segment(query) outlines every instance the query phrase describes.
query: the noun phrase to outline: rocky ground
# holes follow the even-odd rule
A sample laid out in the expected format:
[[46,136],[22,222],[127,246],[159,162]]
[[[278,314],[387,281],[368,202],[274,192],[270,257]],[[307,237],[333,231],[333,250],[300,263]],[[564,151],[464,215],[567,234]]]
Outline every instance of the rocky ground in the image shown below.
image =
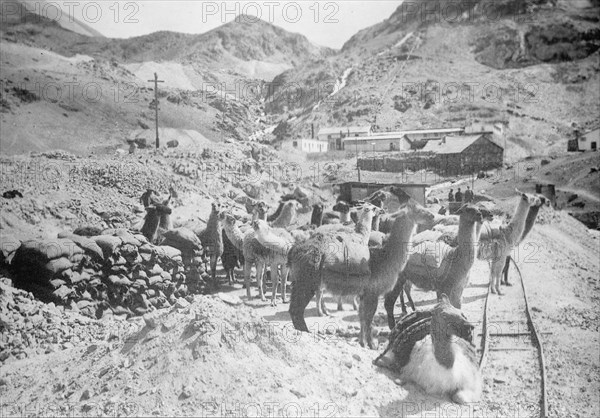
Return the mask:
[[[258,300],[247,301],[241,284],[223,285],[218,293],[180,298],[171,306],[125,320],[114,315],[95,321],[69,309],[36,301],[31,295],[12,287],[7,273],[0,288],[2,341],[15,349],[3,361],[0,383],[3,410],[9,415],[35,414],[115,415],[188,415],[221,416],[229,413],[244,416],[294,415],[359,416],[424,416],[433,412],[450,416],[506,416],[520,408],[520,416],[532,416],[526,406],[538,403],[536,368],[524,366],[521,374],[507,378],[503,370],[519,368],[511,356],[492,358],[484,370],[486,384],[483,402],[460,409],[445,399],[429,398],[416,386],[396,381],[396,376],[371,364],[376,353],[357,346],[358,318],[347,301],[344,312],[334,312],[332,317],[317,318],[314,302],[306,309],[311,334],[297,334],[291,326],[286,303],[273,307]],[[302,181],[294,184],[265,177],[260,183],[223,176],[202,180],[191,167],[199,161],[192,155],[148,152],[121,160],[83,159],[65,154],[24,158],[37,163],[77,162],[84,166],[99,165],[77,180],[46,183],[22,179],[24,198],[2,199],[2,236],[7,232],[35,237],[88,223],[104,226],[139,223],[137,197],[154,178],[163,194],[172,183],[180,192],[173,211],[176,222],[199,227],[207,216],[211,198],[219,197],[241,212],[250,195],[272,201],[298,183],[306,186],[319,200],[332,201],[330,186],[312,187],[314,172]],[[530,247],[521,246],[519,263],[527,286],[536,324],[542,334],[548,365],[548,391],[551,417],[598,415],[598,290],[600,240],[597,233],[589,230],[565,213],[544,210],[530,237]],[[464,310],[473,321],[480,321],[489,267],[477,261]],[[203,164],[226,163],[225,152],[263,168],[273,154],[248,147],[237,152],[225,144],[207,152]],[[474,190],[497,197],[499,211],[511,214],[515,201],[503,181],[495,184],[479,180]],[[108,168],[129,158],[144,162],[145,178],[123,174]],[[382,306],[374,320],[381,350],[385,347],[387,334]],[[435,302],[431,294],[414,291],[418,308],[429,307]],[[496,303],[518,303],[520,295],[510,288]],[[528,387],[525,398],[516,399],[510,388]],[[448,185],[441,182],[431,196],[445,197]],[[105,218],[95,205],[120,216]],[[315,162],[298,162],[305,171]],[[334,311],[334,300],[326,299]]]

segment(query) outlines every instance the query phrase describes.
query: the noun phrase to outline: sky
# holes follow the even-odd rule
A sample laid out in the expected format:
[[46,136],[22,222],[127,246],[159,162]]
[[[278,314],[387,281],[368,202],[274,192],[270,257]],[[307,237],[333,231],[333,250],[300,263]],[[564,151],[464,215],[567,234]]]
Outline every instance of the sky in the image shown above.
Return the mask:
[[[330,1],[303,0],[299,1],[259,0],[255,1],[209,1],[153,0],[133,1],[99,0],[95,1],[83,0],[60,1],[46,0],[48,4],[59,5],[65,13],[70,12],[77,19],[108,37],[124,38],[164,30],[196,34],[205,32],[235,19],[236,15],[243,13],[258,17],[291,32],[301,33],[314,43],[320,45],[338,49],[353,35],[361,29],[380,22],[389,17],[400,4],[402,0]],[[47,14],[56,14],[52,7],[46,7]]]

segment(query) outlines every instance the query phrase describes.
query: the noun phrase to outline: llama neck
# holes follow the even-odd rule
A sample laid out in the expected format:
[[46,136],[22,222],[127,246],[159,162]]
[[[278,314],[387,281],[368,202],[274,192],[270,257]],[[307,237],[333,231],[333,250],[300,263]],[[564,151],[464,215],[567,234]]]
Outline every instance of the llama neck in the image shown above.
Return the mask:
[[154,241],[159,225],[159,218],[155,212],[148,212],[145,218],[144,224],[141,230],[142,234],[151,242],[155,242]]
[[171,218],[169,214],[164,214],[160,216],[160,221],[159,225],[161,229],[162,228],[166,230],[168,230],[172,229],[172,227]]
[[262,211],[255,211],[253,212],[252,221],[259,220],[267,220],[267,216],[266,212]]
[[350,223],[351,221],[351,217],[350,212],[340,212],[340,223]]
[[323,211],[315,208],[312,213],[311,218],[311,224],[317,226],[317,227],[322,225]]
[[522,242],[526,237],[533,227],[534,224],[538,214],[541,207],[536,205],[537,206],[530,207],[526,218],[524,229],[519,242]]
[[507,227],[508,234],[507,238],[511,244],[517,243],[523,232],[525,225],[527,214],[530,208],[528,201],[524,199],[520,199],[519,203],[511,220]]
[[372,223],[372,231],[379,231],[380,223],[380,214],[378,214],[374,216]]
[[475,236],[477,241],[479,241],[479,237],[480,237],[483,224],[482,222],[476,222],[475,225]]
[[452,347],[452,338],[457,338],[449,335],[445,326],[432,321],[431,324],[431,339],[432,337],[434,355],[439,364],[447,368],[453,368],[455,357]]
[[272,224],[275,227],[285,227],[290,225],[295,222],[296,218],[296,210],[291,206],[286,206],[282,211],[280,215]]
[[390,275],[389,278],[396,279],[399,273],[405,266],[408,260],[409,250],[412,246],[411,241],[417,226],[415,222],[406,214],[399,215],[395,221],[391,232],[388,239],[384,245],[381,260],[370,259],[375,263],[371,263],[371,267],[372,277],[381,274]]
[[243,239],[244,235],[237,225],[228,225],[226,222],[223,228],[228,238],[237,249],[240,250],[243,248]]
[[265,219],[262,220],[274,221],[278,219],[281,215],[282,211],[284,207],[284,202],[280,202],[275,212],[271,215],[267,215],[266,211],[265,214]]
[[461,265],[468,270],[474,262],[477,251],[476,247],[478,234],[480,232],[482,223],[477,222],[473,222],[461,216],[459,223],[458,238],[457,236],[458,245],[457,249],[458,253],[458,257],[462,260]]

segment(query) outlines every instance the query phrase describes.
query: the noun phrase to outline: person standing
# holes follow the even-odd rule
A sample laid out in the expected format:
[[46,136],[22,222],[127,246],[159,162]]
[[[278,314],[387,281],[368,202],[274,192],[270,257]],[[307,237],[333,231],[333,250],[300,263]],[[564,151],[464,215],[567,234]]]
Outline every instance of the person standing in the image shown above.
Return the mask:
[[450,189],[449,193],[448,194],[448,202],[454,202],[454,196],[453,189]]
[[455,195],[455,201],[458,202],[462,202],[463,195],[460,188],[459,187]]
[[468,185],[464,195],[465,201],[465,203],[469,203],[473,201],[474,196],[472,191]]

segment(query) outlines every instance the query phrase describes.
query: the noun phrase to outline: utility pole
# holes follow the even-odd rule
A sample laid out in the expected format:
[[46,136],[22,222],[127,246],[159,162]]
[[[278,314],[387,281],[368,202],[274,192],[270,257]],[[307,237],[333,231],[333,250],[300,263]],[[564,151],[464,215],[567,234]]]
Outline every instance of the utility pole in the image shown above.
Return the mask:
[[355,149],[357,162],[356,163],[357,167],[358,179],[359,183],[361,181],[360,170],[359,162],[358,149],[357,145],[358,143],[357,139],[355,137]]
[[161,80],[158,80],[158,77],[156,71],[154,74],[154,80],[148,80],[148,82],[154,82],[155,86],[154,88],[155,94],[155,98],[154,102],[155,106],[155,115],[156,137],[156,147],[158,150],[159,146],[159,142],[158,123],[158,112],[159,108],[158,95],[158,83],[160,82],[161,83],[165,81]]

